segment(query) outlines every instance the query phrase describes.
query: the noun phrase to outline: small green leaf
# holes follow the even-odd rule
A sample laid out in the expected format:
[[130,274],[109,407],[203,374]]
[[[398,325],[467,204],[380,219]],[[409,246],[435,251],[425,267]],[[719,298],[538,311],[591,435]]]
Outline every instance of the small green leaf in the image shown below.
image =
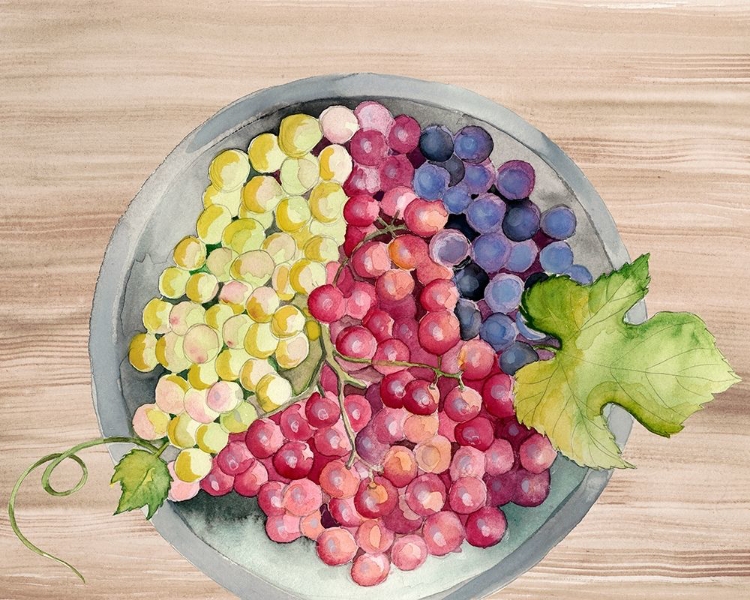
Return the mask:
[[560,348],[552,359],[530,364],[517,371],[515,386],[516,413],[520,422],[545,434],[564,455],[581,465],[596,468],[631,467],[624,460],[603,415],[604,407],[610,403],[621,405],[651,432],[667,437],[680,431],[688,417],[739,380],[717,348],[703,321],[694,314],[662,312],[638,326],[624,322],[625,314],[646,295],[649,281],[647,254],[587,286],[579,285],[567,277],[555,277],[535,285],[523,295],[521,310],[532,328],[559,338]]
[[144,506],[148,506],[147,518],[151,519],[159,507],[163,504],[167,497],[172,479],[165,462],[150,452],[140,449],[134,449],[123,457],[115,468],[111,483],[119,482],[122,492],[115,514],[138,509]]

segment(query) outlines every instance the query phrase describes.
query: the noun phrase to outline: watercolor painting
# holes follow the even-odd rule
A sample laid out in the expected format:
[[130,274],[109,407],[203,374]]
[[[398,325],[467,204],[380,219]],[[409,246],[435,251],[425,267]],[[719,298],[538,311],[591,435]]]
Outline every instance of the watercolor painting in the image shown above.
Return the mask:
[[[708,414],[718,432],[721,407],[740,396],[746,373],[724,330],[692,301],[689,289],[669,304],[651,301],[650,289],[662,290],[659,262],[664,243],[628,245],[611,211],[574,159],[528,120],[468,86],[390,74],[360,73],[314,75],[261,86],[225,106],[195,128],[166,156],[122,209],[96,265],[86,347],[97,434],[81,436],[61,431],[45,452],[16,454],[3,472],[4,532],[13,563],[5,572],[14,598],[35,598],[36,577],[52,577],[61,595],[128,597],[128,589],[93,578],[76,547],[59,543],[69,525],[59,511],[45,526],[30,519],[37,503],[84,511],[86,494],[111,501],[110,514],[82,523],[81,536],[104,548],[108,532],[129,525],[159,541],[161,554],[119,557],[122,573],[140,563],[139,579],[158,581],[170,561],[210,586],[195,594],[251,600],[458,599],[574,596],[564,575],[523,593],[523,584],[572,542],[607,495],[622,493],[623,475],[667,467],[677,451],[692,476],[702,477],[701,451],[678,446]],[[659,544],[659,523],[632,529],[649,515],[644,494],[609,508],[609,519],[632,519],[619,536],[632,537],[648,556]],[[633,583],[609,594],[593,590],[596,597],[641,597],[644,589]],[[652,597],[693,597],[665,584]],[[644,559],[642,573],[658,572],[658,559]],[[700,573],[711,570],[708,555],[694,559]],[[570,568],[585,569],[590,558],[576,557]],[[170,598],[194,597],[182,589]]]

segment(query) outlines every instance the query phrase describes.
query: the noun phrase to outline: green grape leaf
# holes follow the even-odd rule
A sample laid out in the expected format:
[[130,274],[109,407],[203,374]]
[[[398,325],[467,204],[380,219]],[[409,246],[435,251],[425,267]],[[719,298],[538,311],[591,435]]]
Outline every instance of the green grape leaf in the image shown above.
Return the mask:
[[166,464],[163,460],[150,452],[140,449],[134,449],[123,457],[116,466],[111,482],[113,484],[119,482],[121,487],[121,496],[115,514],[138,509],[144,506],[148,506],[147,519],[151,519],[159,507],[163,504],[167,497],[172,479]]
[[739,380],[715,345],[715,340],[702,320],[694,314],[663,312],[637,326],[624,321],[627,312],[646,295],[649,283],[648,254],[643,256],[587,286],[579,285],[566,276],[554,277],[533,286],[523,295],[521,310],[530,327],[556,337],[561,342],[552,359],[528,364],[516,373],[514,402],[519,421],[547,436],[555,447],[579,465],[600,469],[633,467],[623,459],[603,414],[605,405],[612,403],[622,406],[651,432],[667,437],[682,430],[684,420]]

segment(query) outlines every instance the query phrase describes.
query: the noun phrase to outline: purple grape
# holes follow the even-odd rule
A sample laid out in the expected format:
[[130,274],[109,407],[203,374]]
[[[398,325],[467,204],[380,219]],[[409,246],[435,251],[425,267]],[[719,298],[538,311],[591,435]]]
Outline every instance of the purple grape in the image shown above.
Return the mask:
[[477,126],[467,126],[458,131],[454,138],[454,151],[457,156],[463,160],[470,163],[480,163],[486,160],[490,155],[494,147],[493,139],[488,132],[482,128]]
[[517,309],[519,305],[524,288],[524,283],[519,277],[510,274],[502,273],[492,278],[485,290],[485,300],[493,312],[507,314]]
[[489,282],[489,278],[486,272],[478,265],[475,262],[471,261],[465,266],[454,274],[454,280],[461,296],[476,301],[482,299],[484,295],[485,288]]
[[525,365],[538,361],[539,357],[535,350],[528,344],[524,342],[516,341],[502,351],[499,362],[501,369],[507,374],[512,376]]
[[539,257],[542,268],[549,273],[561,274],[572,267],[573,263],[573,253],[569,245],[563,241],[558,241],[545,246],[541,251]]
[[482,322],[481,314],[475,302],[464,298],[460,298],[454,311],[459,323],[461,339],[466,340],[472,339],[478,336]]
[[468,207],[472,201],[472,199],[465,184],[460,183],[455,186],[449,188],[442,196],[442,200],[449,213],[456,214],[463,213]]
[[464,163],[454,154],[446,161],[437,164],[447,170],[450,175],[449,186],[455,186],[464,178],[465,172]]
[[563,240],[572,236],[575,231],[577,222],[576,217],[572,210],[568,207],[563,205],[557,205],[545,211],[541,217],[541,228],[544,233],[550,237],[557,240]]
[[507,269],[521,274],[531,268],[538,254],[538,249],[536,243],[532,240],[527,240],[522,242],[516,242],[511,244],[510,252],[506,264]]
[[473,241],[478,237],[479,233],[470,226],[465,215],[463,214],[449,214],[445,229],[454,229],[462,232],[466,236],[469,241]]
[[539,231],[540,215],[538,207],[533,203],[527,199],[509,204],[502,225],[503,232],[510,240],[518,242],[524,241],[532,238]]
[[539,283],[549,279],[549,275],[541,271],[539,272],[533,273],[526,278],[525,285],[525,289],[528,289],[537,283]]
[[514,321],[506,315],[501,313],[496,313],[489,316],[482,324],[480,331],[480,337],[485,341],[491,345],[496,352],[505,350],[513,344],[517,334],[517,329]]
[[473,247],[474,260],[488,273],[494,273],[505,267],[508,259],[511,253],[511,242],[500,232],[494,232],[481,235],[473,241]]
[[528,162],[517,160],[513,160],[505,163],[498,168],[495,184],[501,195],[509,200],[518,200],[529,197],[534,187],[535,181],[535,173],[533,168]]
[[519,334],[524,338],[530,341],[540,341],[546,338],[546,334],[539,332],[528,327],[528,326],[520,311],[516,315],[515,321]]
[[488,233],[497,231],[501,228],[506,211],[506,204],[499,198],[493,194],[485,193],[477,197],[469,206],[466,210],[466,214],[468,222],[474,229],[480,233]]
[[575,264],[563,272],[574,281],[582,285],[587,285],[593,283],[593,278],[591,272],[584,266]]
[[454,146],[452,133],[446,127],[433,125],[426,128],[422,131],[419,142],[419,147],[424,157],[429,160],[436,162],[443,162],[448,160],[453,153]]
[[436,200],[440,198],[447,189],[450,179],[450,175],[446,169],[437,165],[429,163],[425,163],[414,171],[413,186],[414,192],[420,197],[426,200]]
[[450,229],[444,229],[435,234],[430,241],[429,246],[429,254],[433,261],[444,266],[452,267],[463,261],[471,253],[471,245],[466,237],[461,232]]
[[495,176],[494,167],[490,161],[479,164],[465,163],[465,170],[463,182],[471,194],[481,194],[488,191],[494,182]]

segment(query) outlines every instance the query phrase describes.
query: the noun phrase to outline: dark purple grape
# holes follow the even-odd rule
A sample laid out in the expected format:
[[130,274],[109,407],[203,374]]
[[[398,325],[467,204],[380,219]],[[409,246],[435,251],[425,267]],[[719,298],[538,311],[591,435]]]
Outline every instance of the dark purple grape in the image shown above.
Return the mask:
[[480,331],[480,337],[492,346],[495,351],[502,351],[509,347],[513,344],[517,334],[517,328],[514,320],[504,314],[498,313],[490,315],[482,324]]
[[489,133],[481,127],[475,126],[466,126],[457,132],[454,138],[454,151],[457,156],[463,160],[470,163],[480,163],[486,160],[490,155],[494,147],[494,143]]
[[463,233],[469,241],[474,241],[480,234],[470,226],[465,215],[461,214],[450,214],[445,227],[447,229],[454,229]]
[[454,154],[446,161],[437,164],[447,170],[450,175],[450,179],[449,186],[456,186],[464,177],[465,172],[464,163]]
[[461,296],[468,299],[476,301],[483,298],[485,289],[489,281],[489,277],[485,271],[478,265],[472,261],[456,272],[454,276],[454,280]]
[[577,222],[576,217],[572,210],[568,207],[563,205],[559,205],[546,210],[541,217],[541,228],[544,233],[553,239],[562,240],[566,239],[572,236],[575,231]]
[[585,285],[591,284],[593,282],[593,278],[591,273],[585,266],[574,264],[563,273],[568,275],[572,280],[580,284]]
[[549,275],[543,272],[537,272],[529,275],[525,282],[525,289],[529,289],[531,287],[535,284],[549,279]]
[[525,365],[538,361],[539,357],[535,350],[530,345],[520,341],[516,341],[502,352],[499,362],[501,369],[507,374],[512,376]]
[[510,240],[518,242],[524,241],[532,238],[539,229],[540,219],[540,213],[538,208],[534,203],[527,199],[515,202],[509,204],[502,223],[502,229],[505,234]]
[[453,153],[453,137],[450,131],[446,127],[434,125],[424,129],[420,137],[419,143],[419,147],[424,157],[429,160],[435,162],[443,162],[448,160]]
[[478,196],[469,206],[466,211],[467,220],[472,227],[480,233],[488,233],[497,231],[501,228],[506,211],[506,204],[500,198],[493,194],[485,193]]
[[454,310],[456,316],[459,322],[461,339],[466,340],[475,338],[479,333],[482,322],[481,313],[474,302],[464,298],[460,298]]
[[539,255],[540,263],[543,269],[549,273],[561,274],[573,266],[573,253],[569,245],[563,241],[558,241],[548,245],[541,250]]

